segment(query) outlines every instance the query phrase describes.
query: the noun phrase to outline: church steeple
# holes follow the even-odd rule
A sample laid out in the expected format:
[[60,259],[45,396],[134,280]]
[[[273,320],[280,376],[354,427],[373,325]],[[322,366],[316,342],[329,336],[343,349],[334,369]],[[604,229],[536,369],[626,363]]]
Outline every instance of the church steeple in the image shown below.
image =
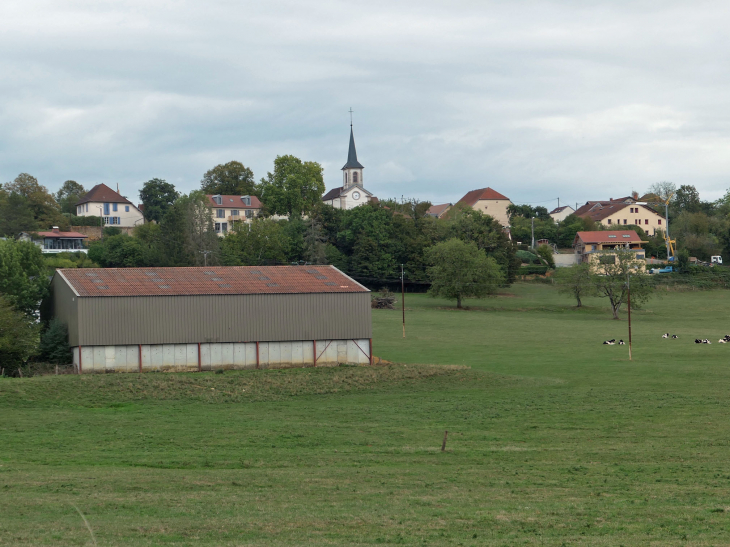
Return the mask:
[[[347,188],[355,184],[363,185],[363,175],[362,171],[365,167],[358,162],[351,117],[351,128],[347,163],[342,167],[343,175],[343,188]],[[350,114],[352,115],[352,110],[350,110]]]

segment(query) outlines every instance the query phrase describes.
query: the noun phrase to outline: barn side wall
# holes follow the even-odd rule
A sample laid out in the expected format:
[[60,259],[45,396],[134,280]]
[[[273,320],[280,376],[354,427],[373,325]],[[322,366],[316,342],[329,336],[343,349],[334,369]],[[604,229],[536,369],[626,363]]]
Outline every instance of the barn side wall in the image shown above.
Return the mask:
[[54,318],[57,318],[67,326],[68,330],[69,344],[76,347],[79,343],[78,307],[79,299],[71,287],[58,272],[53,278],[51,284],[52,312]]
[[348,340],[318,340],[263,342],[253,343],[148,344],[128,345],[85,346],[73,348],[73,360],[76,370],[85,373],[158,371],[163,372],[205,371],[221,369],[251,369],[284,368],[314,366],[335,366],[342,363],[363,364],[370,363],[371,348],[369,339]]
[[224,295],[109,297],[78,297],[78,345],[84,346],[212,343],[268,341],[368,339],[372,337],[370,292],[348,293]]

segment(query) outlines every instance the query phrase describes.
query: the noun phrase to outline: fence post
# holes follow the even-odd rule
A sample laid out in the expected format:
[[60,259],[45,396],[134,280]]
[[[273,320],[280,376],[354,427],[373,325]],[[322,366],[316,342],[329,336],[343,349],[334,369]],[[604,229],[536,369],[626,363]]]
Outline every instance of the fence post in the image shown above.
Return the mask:
[[139,373],[142,373],[143,369],[142,352],[142,345],[140,344],[138,344],[139,364]]
[[316,367],[317,357],[317,349],[316,340],[313,340],[313,366]]

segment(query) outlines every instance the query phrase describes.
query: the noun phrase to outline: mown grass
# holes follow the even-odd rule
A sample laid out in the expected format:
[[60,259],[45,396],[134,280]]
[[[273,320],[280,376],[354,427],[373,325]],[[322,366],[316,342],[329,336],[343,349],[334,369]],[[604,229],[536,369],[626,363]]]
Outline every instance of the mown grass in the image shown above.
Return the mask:
[[[694,337],[717,339],[730,331],[726,316],[730,292],[668,293],[634,314],[634,362],[629,362],[626,346],[601,346],[604,338],[626,338],[626,321],[613,321],[604,302],[590,299],[580,311],[550,286],[520,284],[503,296],[470,303],[470,310],[456,311],[452,303],[419,295],[407,296],[407,338],[401,338],[400,311],[374,311],[375,354],[404,366],[209,373],[41,377],[0,380],[0,545],[90,545],[90,537],[72,503],[86,514],[100,545],[721,545],[730,544],[730,421],[730,346],[693,344]],[[446,453],[439,450],[446,428],[450,431]],[[666,331],[679,334],[680,340],[661,340]]]

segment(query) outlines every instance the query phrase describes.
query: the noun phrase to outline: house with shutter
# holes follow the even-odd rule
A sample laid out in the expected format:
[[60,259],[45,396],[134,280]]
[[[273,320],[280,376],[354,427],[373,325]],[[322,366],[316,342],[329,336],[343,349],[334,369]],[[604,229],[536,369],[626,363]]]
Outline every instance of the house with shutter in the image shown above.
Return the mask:
[[144,218],[140,208],[124,197],[104,184],[97,184],[77,202],[77,216],[102,216],[104,225],[131,228],[142,223]]
[[573,245],[576,256],[576,263],[588,263],[595,265],[608,262],[614,263],[617,250],[634,252],[637,261],[645,261],[645,252],[642,246],[644,242],[634,230],[606,231],[580,231],[576,234]]
[[647,234],[655,235],[658,230],[666,231],[666,220],[664,216],[658,213],[649,206],[638,203],[634,197],[625,197],[616,199],[612,198],[606,201],[590,201],[577,209],[574,214],[583,218],[589,218],[609,229],[627,227],[633,225],[640,226]]
[[215,232],[221,237],[233,229],[235,223],[249,222],[259,215],[262,209],[262,205],[258,197],[249,195],[242,196],[228,195],[206,195],[212,210],[213,220]]

